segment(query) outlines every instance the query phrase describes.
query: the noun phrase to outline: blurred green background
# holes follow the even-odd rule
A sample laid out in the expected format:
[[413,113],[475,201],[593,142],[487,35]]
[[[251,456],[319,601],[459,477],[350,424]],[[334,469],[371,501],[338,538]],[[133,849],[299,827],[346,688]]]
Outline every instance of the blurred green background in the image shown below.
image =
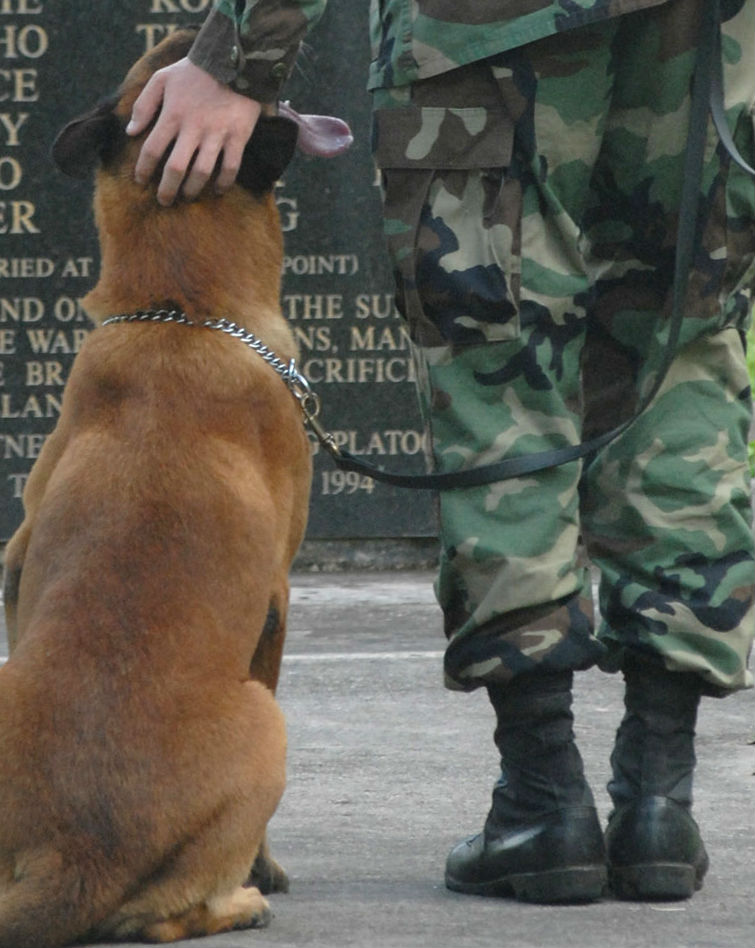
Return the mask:
[[[747,337],[748,365],[752,387],[755,389],[755,325],[751,325]],[[752,475],[755,476],[755,440],[749,442],[749,449],[750,467]]]

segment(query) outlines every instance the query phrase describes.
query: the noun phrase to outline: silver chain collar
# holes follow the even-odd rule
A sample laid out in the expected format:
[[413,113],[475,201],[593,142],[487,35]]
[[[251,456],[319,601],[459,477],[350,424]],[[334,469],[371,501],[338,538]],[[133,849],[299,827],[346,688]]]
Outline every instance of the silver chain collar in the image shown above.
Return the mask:
[[309,381],[298,369],[294,358],[287,362],[283,361],[252,332],[226,318],[210,319],[195,323],[181,310],[157,310],[137,311],[133,313],[115,315],[103,320],[102,325],[139,322],[175,323],[192,327],[216,330],[240,341],[256,353],[279,374],[299,404],[306,424],[311,427],[321,444],[335,457],[340,456],[340,451],[335,442],[333,435],[326,432],[317,420],[320,410],[320,400],[318,395],[312,391]]

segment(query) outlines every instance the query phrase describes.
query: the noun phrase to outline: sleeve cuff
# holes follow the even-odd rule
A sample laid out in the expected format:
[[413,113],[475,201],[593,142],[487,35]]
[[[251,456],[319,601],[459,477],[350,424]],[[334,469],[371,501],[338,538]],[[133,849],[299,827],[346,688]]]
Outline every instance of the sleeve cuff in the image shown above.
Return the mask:
[[264,103],[279,101],[282,86],[291,73],[298,50],[298,46],[293,49],[270,49],[245,53],[234,22],[217,9],[213,9],[206,19],[189,52],[189,60],[221,82],[248,97]]
[[241,49],[235,24],[226,16],[217,9],[213,9],[207,17],[188,54],[190,61],[210,74],[221,83],[229,85],[236,79],[241,59]]

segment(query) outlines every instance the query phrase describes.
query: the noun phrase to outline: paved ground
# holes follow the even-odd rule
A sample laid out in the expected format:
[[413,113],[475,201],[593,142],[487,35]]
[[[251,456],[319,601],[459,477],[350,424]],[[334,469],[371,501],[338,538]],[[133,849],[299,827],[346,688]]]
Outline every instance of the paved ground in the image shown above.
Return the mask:
[[[445,853],[459,837],[480,829],[496,769],[491,713],[482,694],[460,695],[443,690],[440,673],[442,641],[429,573],[295,575],[290,634],[279,696],[289,721],[289,787],[271,826],[272,849],[291,875],[291,893],[271,897],[275,917],[267,931],[229,934],[187,944],[219,948],[432,948],[660,948],[751,948],[755,943],[755,775],[755,692],[703,703],[699,723],[696,813],[703,829],[713,865],[703,890],[690,903],[634,904],[608,900],[594,906],[540,907],[452,894],[442,886]],[[592,671],[579,677],[576,696],[577,733],[602,814],[606,813],[607,758],[621,711],[621,682]]]

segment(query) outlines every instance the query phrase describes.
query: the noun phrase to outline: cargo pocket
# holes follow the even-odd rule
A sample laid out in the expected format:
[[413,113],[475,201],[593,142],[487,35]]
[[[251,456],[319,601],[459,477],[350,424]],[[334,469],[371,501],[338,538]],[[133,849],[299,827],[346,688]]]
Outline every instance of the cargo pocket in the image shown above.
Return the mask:
[[519,334],[520,243],[521,195],[518,183],[507,179],[513,144],[513,126],[506,110],[500,107],[461,108],[415,105],[375,111],[375,157],[383,176],[384,222],[388,250],[394,268],[398,308],[407,321],[411,337],[420,347],[472,345],[516,339]]

